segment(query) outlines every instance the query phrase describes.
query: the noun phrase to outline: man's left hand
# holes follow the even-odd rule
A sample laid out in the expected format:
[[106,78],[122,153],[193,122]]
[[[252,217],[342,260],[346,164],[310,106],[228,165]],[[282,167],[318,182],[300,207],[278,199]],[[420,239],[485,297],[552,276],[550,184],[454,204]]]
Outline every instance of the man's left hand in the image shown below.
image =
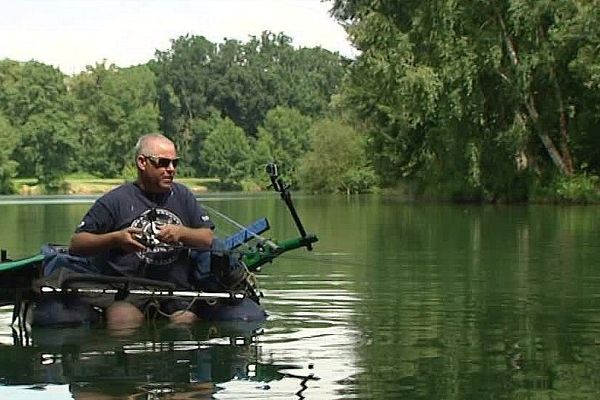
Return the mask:
[[161,242],[173,244],[180,243],[183,235],[184,226],[180,225],[166,224],[161,226],[160,225],[160,229],[156,236]]
[[183,225],[166,224],[157,226],[159,231],[156,233],[155,237],[162,242],[170,244],[187,246],[191,248],[196,248],[209,249],[213,239],[213,233],[211,229],[207,228],[191,228]]

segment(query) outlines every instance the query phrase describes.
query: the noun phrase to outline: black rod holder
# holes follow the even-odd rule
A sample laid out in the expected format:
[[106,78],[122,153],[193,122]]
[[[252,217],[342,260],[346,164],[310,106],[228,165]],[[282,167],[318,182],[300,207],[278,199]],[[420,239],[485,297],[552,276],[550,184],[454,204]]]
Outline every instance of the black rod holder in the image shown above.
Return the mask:
[[[289,188],[289,187],[279,176],[277,163],[268,163],[266,166],[266,171],[271,181],[271,185],[275,191],[279,192],[282,200],[284,201],[290,212],[300,234],[302,238],[306,238],[307,234],[299,217],[294,206]],[[312,250],[312,244],[307,241],[306,247],[309,251]]]

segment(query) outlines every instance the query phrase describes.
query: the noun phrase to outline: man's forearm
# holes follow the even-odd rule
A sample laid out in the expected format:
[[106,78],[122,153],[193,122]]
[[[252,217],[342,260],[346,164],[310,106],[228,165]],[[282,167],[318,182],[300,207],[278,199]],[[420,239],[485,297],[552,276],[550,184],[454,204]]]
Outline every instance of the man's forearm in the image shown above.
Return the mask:
[[213,238],[213,230],[206,228],[192,228],[188,227],[180,226],[181,232],[179,240],[183,245],[188,247],[197,248],[207,249],[211,246]]
[[[86,256],[93,255],[111,248],[119,247],[127,251],[136,251],[145,250],[144,246],[134,238],[134,234],[140,234],[142,230],[135,228],[129,228],[121,231],[117,231],[101,234],[97,234],[86,232],[80,232],[73,235],[71,239],[70,248],[70,253]],[[210,248],[213,238],[213,233],[211,229],[205,228],[191,228],[179,225],[168,225],[160,231],[158,235],[159,240],[164,241],[168,243],[179,242],[188,247],[207,249]]]
[[119,232],[113,232],[102,234],[97,234],[86,232],[80,232],[74,234],[71,239],[69,249],[70,253],[86,256],[93,255],[110,248],[116,246],[116,236]]

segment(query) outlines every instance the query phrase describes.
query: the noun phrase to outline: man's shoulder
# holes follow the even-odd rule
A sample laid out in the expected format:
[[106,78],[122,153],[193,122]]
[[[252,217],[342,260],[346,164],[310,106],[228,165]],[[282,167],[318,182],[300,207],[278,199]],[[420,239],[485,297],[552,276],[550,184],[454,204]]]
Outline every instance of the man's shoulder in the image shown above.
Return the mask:
[[185,185],[178,182],[173,182],[172,185],[172,189],[173,193],[178,194],[185,194],[187,195],[194,196],[190,189]]
[[107,192],[98,199],[104,201],[108,201],[114,199],[119,199],[125,196],[131,196],[135,192],[136,188],[134,184],[130,182],[126,182],[114,188]]

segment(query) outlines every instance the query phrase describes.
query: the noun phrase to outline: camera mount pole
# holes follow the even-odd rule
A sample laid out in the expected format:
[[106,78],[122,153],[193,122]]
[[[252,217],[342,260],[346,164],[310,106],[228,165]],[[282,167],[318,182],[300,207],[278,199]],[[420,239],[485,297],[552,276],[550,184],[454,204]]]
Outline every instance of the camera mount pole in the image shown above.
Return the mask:
[[307,234],[297,213],[293,203],[289,189],[289,185],[283,182],[280,176],[279,178],[278,168],[275,163],[268,163],[266,166],[266,171],[270,178],[271,184],[275,191],[279,192],[282,200],[284,201],[290,212],[300,234],[302,239],[307,239],[305,245],[308,251],[312,251],[312,237],[315,235],[307,235]]

